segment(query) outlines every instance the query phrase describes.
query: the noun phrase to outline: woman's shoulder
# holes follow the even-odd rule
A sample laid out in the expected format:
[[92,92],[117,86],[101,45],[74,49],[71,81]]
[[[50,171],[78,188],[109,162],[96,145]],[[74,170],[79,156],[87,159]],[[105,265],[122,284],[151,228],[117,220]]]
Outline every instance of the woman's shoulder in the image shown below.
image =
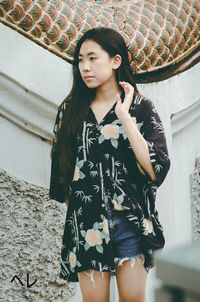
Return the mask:
[[133,99],[133,101],[131,105],[131,109],[133,113],[134,114],[143,119],[154,111],[155,111],[155,106],[153,102],[148,98],[140,94],[136,94]]
[[148,98],[141,94],[136,94],[133,99],[133,104],[134,106],[145,107],[147,108],[148,107],[154,106],[154,104],[151,99]]

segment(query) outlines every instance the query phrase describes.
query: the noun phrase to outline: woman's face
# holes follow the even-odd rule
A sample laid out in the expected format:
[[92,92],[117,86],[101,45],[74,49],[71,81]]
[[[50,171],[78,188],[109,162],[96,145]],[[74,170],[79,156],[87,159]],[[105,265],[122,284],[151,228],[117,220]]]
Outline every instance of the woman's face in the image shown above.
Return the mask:
[[92,40],[85,40],[81,46],[79,54],[79,68],[82,78],[86,85],[90,88],[96,88],[102,85],[112,78],[115,78],[115,70],[119,66],[116,62],[116,57],[112,58],[99,44]]

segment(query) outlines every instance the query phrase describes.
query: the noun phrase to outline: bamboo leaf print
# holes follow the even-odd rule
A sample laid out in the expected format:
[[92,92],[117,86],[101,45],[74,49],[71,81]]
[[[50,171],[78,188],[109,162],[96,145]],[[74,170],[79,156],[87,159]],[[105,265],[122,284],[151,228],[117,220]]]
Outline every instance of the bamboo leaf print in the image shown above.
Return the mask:
[[111,174],[109,169],[108,169],[105,171],[107,175],[108,176],[112,175]]
[[82,201],[83,199],[86,203],[86,201],[91,202],[92,202],[92,198],[91,200],[92,196],[93,195],[87,195],[89,196],[85,195],[82,197]]
[[81,229],[84,227],[84,223],[82,221],[79,226],[80,226],[80,230]]
[[97,176],[98,175],[98,171],[90,171],[90,174],[93,178]]
[[91,263],[93,266],[96,266],[96,260],[92,260]]
[[100,190],[100,186],[96,185],[93,185],[94,191],[96,191],[97,194]]
[[135,104],[139,105],[143,99],[142,97],[138,95],[138,96],[135,97]]
[[105,159],[108,160],[110,156],[111,155],[107,153],[105,154],[104,155]]
[[81,197],[79,198],[83,201],[87,201],[91,202],[92,201],[91,197],[92,199],[92,195],[87,195],[89,196],[85,195],[86,194],[82,191],[75,191],[76,196],[79,197]]
[[90,161],[88,161],[88,166],[91,170],[94,166],[94,163]]
[[80,216],[81,215],[83,210],[82,207],[80,207],[77,212],[77,215]]
[[155,167],[155,172],[160,172],[161,170],[162,168],[163,170],[163,166],[160,164],[156,164]]
[[86,121],[84,121],[83,126],[82,138],[83,144],[83,153],[84,159],[85,161],[87,157],[86,156],[86,141],[85,143],[86,137]]
[[94,143],[96,139],[94,138],[88,138],[87,141],[90,148],[93,143],[94,140]]
[[78,154],[83,148],[83,146],[82,145],[78,147]]
[[158,130],[158,133],[164,133],[164,129],[162,123],[163,122],[159,122],[154,118],[156,117],[152,117],[151,119],[151,123],[153,126],[153,128]]
[[75,193],[77,197],[82,197],[80,196],[85,194],[84,193],[83,191],[78,191],[78,189]]
[[116,161],[114,162],[115,166],[119,166],[117,167],[121,166],[121,163],[119,161]]

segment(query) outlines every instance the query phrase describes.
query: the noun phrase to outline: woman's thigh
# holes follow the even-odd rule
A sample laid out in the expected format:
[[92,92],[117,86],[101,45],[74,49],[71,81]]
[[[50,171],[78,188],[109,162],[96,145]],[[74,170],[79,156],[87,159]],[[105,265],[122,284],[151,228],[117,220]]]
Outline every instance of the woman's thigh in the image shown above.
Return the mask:
[[110,290],[110,280],[111,274],[108,272],[102,272],[95,270],[92,269],[87,271],[79,272],[78,275],[80,287],[82,294],[83,299],[82,302],[109,302]]
[[120,266],[116,265],[116,277],[120,301],[121,302],[145,302],[146,281],[147,277],[147,272],[144,267],[143,262],[143,258],[144,257],[140,256],[139,257],[128,259],[122,262]]

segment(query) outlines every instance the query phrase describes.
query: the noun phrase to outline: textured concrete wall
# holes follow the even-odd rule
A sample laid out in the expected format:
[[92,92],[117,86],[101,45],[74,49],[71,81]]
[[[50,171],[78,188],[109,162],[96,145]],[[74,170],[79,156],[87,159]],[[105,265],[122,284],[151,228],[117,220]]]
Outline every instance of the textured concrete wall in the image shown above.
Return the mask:
[[199,239],[200,237],[200,157],[197,157],[195,163],[195,168],[191,178],[192,186],[192,236],[193,240]]
[[[7,302],[21,302],[25,301],[36,302],[67,302],[71,296],[75,294],[75,283],[67,283],[59,278],[59,270],[61,242],[65,219],[65,215],[66,211],[55,201],[49,199],[47,189],[28,183],[9,174],[4,170],[0,169],[0,252],[0,301]],[[37,282],[27,289],[27,274],[29,274],[29,282],[30,286],[37,278]],[[23,287],[16,278],[12,283],[11,280],[16,275],[19,277],[23,284]]]

